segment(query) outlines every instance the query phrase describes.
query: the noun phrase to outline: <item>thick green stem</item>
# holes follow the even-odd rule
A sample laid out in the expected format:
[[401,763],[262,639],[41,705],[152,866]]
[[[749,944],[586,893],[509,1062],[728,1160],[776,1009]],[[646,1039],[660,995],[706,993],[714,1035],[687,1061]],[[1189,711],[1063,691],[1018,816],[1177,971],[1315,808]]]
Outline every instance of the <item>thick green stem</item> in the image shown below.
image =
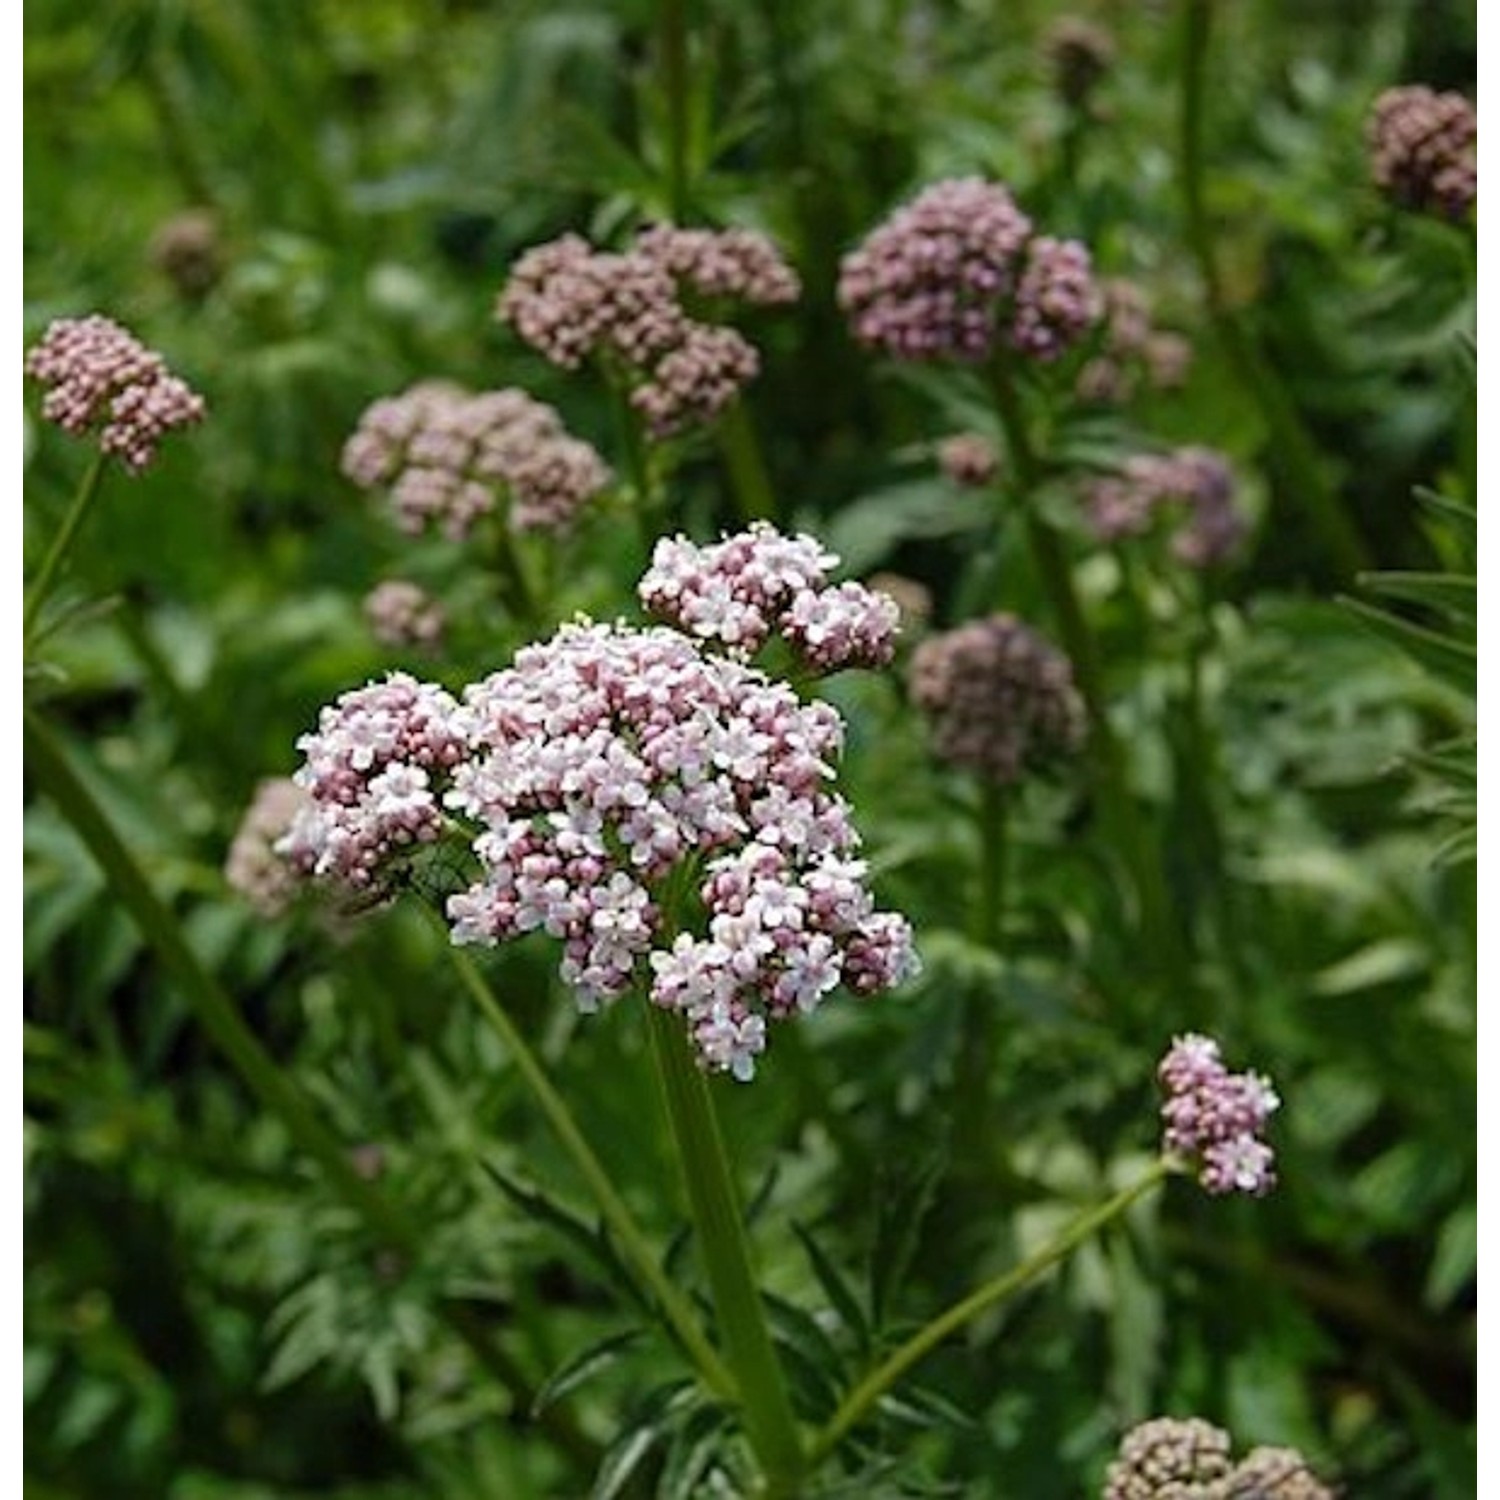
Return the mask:
[[766,1498],[795,1496],[803,1469],[802,1445],[784,1379],[752,1271],[742,1212],[706,1076],[693,1056],[680,1019],[648,1003],[650,1036],[663,1096],[728,1361],[736,1377],[748,1437],[764,1473]]
[[23,648],[31,644],[41,612],[55,585],[58,574],[86,517],[98,494],[108,456],[101,450],[93,458],[83,476],[57,533],[39,571],[26,595],[23,619]]
[[1367,546],[1350,521],[1334,488],[1325,480],[1319,454],[1280,377],[1230,303],[1220,274],[1205,196],[1204,119],[1213,0],[1184,0],[1181,52],[1181,96],[1179,166],[1189,248],[1197,264],[1213,327],[1243,391],[1259,409],[1295,502],[1305,507],[1333,562],[1343,574],[1352,575],[1371,565]]
[[[24,715],[24,764],[85,843],[126,910],[179,986],[201,1025],[268,1111],[280,1118],[298,1147],[317,1163],[332,1188],[373,1232],[409,1260],[419,1259],[426,1237],[402,1209],[356,1173],[346,1149],[318,1118],[304,1096],[258,1042],[229,997],[205,969],[185,939],[174,915],[155,893],[148,878],[43,720],[30,709]],[[466,1307],[447,1301],[437,1304],[442,1316],[510,1395],[515,1411],[530,1411],[535,1393],[527,1376]],[[598,1460],[595,1447],[563,1410],[547,1409],[540,1420],[549,1437],[585,1472]]]
[[1185,987],[1185,957],[1155,839],[1135,805],[1127,782],[1125,756],[1109,716],[1099,651],[1074,585],[1071,568],[1059,533],[1036,511],[1035,495],[1043,473],[1018,393],[1002,364],[992,366],[992,389],[996,410],[1004,429],[1013,478],[1021,498],[1029,547],[1087,710],[1101,817],[1110,843],[1133,873],[1142,926],[1149,946],[1176,987]]
[[1078,1247],[1165,1179],[1173,1168],[1164,1160],[1158,1160],[1139,1180],[1074,1220],[1058,1236],[1019,1265],[989,1281],[939,1315],[897,1349],[850,1392],[811,1446],[810,1461],[814,1466],[827,1457],[858,1422],[901,1377],[941,1342],[985,1311],[1005,1301]]
[[778,509],[775,494],[768,475],[761,447],[750,412],[742,398],[733,402],[720,418],[717,427],[718,444],[727,468],[741,518],[747,523],[757,520],[777,521]]
[[591,1192],[603,1218],[658,1301],[670,1326],[711,1389],[723,1399],[735,1399],[735,1380],[705,1336],[687,1302],[667,1278],[645,1236],[592,1149],[563,1097],[552,1084],[542,1065],[468,954],[452,944],[440,919],[444,941],[462,983],[485,1020],[499,1036],[558,1139]]

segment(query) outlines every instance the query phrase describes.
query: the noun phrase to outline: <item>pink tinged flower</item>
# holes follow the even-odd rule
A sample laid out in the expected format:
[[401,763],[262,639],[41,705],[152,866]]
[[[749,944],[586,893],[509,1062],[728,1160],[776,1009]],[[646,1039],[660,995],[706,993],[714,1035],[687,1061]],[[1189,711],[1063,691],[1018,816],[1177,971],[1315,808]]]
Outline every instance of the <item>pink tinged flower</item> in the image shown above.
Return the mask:
[[101,452],[118,458],[132,474],[141,472],[154,461],[161,439],[171,432],[200,422],[207,411],[203,398],[168,370],[162,356],[150,350],[119,324],[97,314],[78,319],[55,320],[26,357],[26,372],[49,388],[43,402],[43,417],[77,437],[97,432]]
[[1259,1137],[1281,1102],[1267,1078],[1253,1073],[1229,1073],[1215,1041],[1202,1035],[1190,1034],[1176,1038],[1158,1067],[1158,1077],[1167,1095],[1161,1107],[1164,1151],[1196,1165],[1201,1186],[1214,1195],[1237,1191],[1259,1196],[1274,1187],[1273,1152]]
[[1387,89],[1375,102],[1367,126],[1372,175],[1377,186],[1403,207],[1461,221],[1469,217],[1477,198],[1477,117],[1473,104],[1457,92],[1437,92],[1418,84]]
[[289,908],[303,884],[303,876],[291,860],[276,851],[278,843],[289,834],[296,818],[305,808],[308,796],[291,778],[266,779],[258,785],[228,851],[224,867],[225,881],[267,919],[279,916]]
[[1220,563],[1232,555],[1244,539],[1248,526],[1236,500],[1233,474],[1224,456],[1204,447],[1187,447],[1164,454],[1137,454],[1126,460],[1118,472],[1095,479],[1084,493],[1085,518],[1098,540],[1111,541],[1147,532],[1164,513],[1174,528],[1171,544],[1173,554],[1186,565],[1201,569]]

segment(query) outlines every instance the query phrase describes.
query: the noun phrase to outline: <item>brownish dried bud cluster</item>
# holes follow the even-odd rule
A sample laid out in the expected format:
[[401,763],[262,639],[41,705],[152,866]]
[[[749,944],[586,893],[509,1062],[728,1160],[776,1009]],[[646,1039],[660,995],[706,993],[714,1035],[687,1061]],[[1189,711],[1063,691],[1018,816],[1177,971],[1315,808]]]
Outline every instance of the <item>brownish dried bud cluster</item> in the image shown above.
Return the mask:
[[999,456],[993,443],[983,435],[972,431],[950,436],[940,441],[936,449],[939,466],[944,475],[955,484],[965,488],[982,488],[993,482],[999,471]]
[[609,483],[610,473],[593,447],[567,433],[556,410],[513,388],[474,394],[448,382],[428,381],[370,405],[344,448],[342,470],[361,489],[388,489],[398,526],[413,535],[432,522],[456,540],[465,537],[477,519],[508,500],[507,521],[512,530],[564,531],[582,508]]
[[1389,89],[1376,100],[1367,126],[1372,172],[1376,184],[1401,206],[1461,221],[1468,216],[1477,197],[1477,117],[1473,106],[1458,92],[1436,92],[1420,84]]
[[1115,45],[1110,33],[1095,23],[1077,16],[1062,16],[1054,22],[1044,38],[1043,51],[1052,71],[1055,87],[1063,100],[1075,107],[1085,104],[1102,78],[1107,74],[1115,59]]
[[275,845],[289,831],[299,811],[309,805],[308,795],[289,777],[265,779],[259,783],[230,846],[224,866],[225,880],[261,915],[270,919],[284,914],[306,882],[287,859],[276,852]]
[[160,226],[151,240],[148,253],[152,265],[170,281],[183,299],[192,302],[200,300],[217,285],[224,273],[225,258],[218,220],[211,210],[189,209],[175,215]]
[[1045,765],[1053,756],[1075,752],[1083,741],[1087,720],[1068,659],[1028,626],[1009,614],[997,614],[926,639],[913,651],[908,682],[912,699],[930,718],[936,752],[942,759],[1004,786],[1018,782],[1029,767]]
[[663,225],[643,230],[630,250],[619,253],[599,251],[572,233],[527,251],[518,261],[497,305],[497,314],[552,362],[569,370],[597,357],[629,386],[629,399],[656,437],[715,419],[759,370],[759,357],[753,346],[734,329],[702,321],[688,311],[685,298],[776,306],[795,300],[801,289],[797,278],[768,239],[752,231],[685,229]]

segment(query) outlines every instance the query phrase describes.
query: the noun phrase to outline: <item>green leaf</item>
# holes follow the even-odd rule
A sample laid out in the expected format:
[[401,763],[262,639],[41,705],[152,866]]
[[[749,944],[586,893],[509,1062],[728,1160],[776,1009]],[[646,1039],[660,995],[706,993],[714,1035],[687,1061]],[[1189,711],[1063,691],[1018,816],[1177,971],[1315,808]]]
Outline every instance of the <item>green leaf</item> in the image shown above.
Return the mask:
[[1312,980],[1312,989],[1319,994],[1333,996],[1349,994],[1409,978],[1421,973],[1430,967],[1431,957],[1424,945],[1408,938],[1390,938],[1372,942],[1353,954],[1320,971]]
[[843,1324],[851,1332],[861,1352],[868,1349],[870,1332],[868,1320],[850,1283],[825,1254],[809,1231],[794,1220],[791,1227],[802,1246],[815,1276]]
[[1458,1209],[1446,1219],[1438,1235],[1424,1290],[1424,1301],[1435,1310],[1446,1306],[1474,1277],[1477,1265],[1477,1212],[1471,1203]]
[[1474,621],[1477,613],[1477,579],[1453,573],[1418,572],[1372,572],[1360,574],[1357,581],[1368,591],[1383,597],[1425,606],[1465,622]]
[[1477,650],[1470,645],[1352,599],[1345,598],[1340,601],[1355,613],[1368,628],[1400,647],[1405,653],[1442,682],[1472,698],[1477,693]]
[[617,1361],[623,1353],[642,1338],[642,1329],[628,1329],[595,1342],[567,1361],[545,1381],[536,1394],[531,1408],[533,1418],[582,1385],[593,1376]]
[[950,537],[978,530],[990,525],[990,512],[980,496],[956,491],[952,485],[940,479],[924,479],[892,486],[852,502],[827,521],[824,528],[829,548],[840,555],[847,570],[862,573],[886,558],[902,541]]

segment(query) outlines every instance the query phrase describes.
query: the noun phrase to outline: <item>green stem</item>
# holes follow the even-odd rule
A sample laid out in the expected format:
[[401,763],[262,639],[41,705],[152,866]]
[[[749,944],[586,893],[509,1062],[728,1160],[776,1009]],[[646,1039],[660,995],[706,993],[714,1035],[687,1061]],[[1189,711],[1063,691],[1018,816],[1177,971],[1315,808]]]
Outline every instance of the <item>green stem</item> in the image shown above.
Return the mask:
[[750,413],[742,397],[732,403],[720,418],[717,427],[717,441],[727,468],[742,520],[746,523],[759,519],[775,522],[778,514],[776,497],[768,475],[760,442]]
[[529,582],[513,538],[503,521],[496,528],[495,561],[501,580],[505,602],[518,622],[528,631],[533,631],[541,624],[537,599]]
[[752,1269],[741,1209],[707,1079],[694,1057],[680,1019],[648,1001],[649,1029],[658,1075],[726,1353],[737,1380],[748,1437],[764,1472],[766,1498],[794,1496],[803,1470],[802,1446],[781,1367],[772,1342]]
[[23,619],[23,647],[31,645],[41,610],[51,593],[58,574],[80,528],[98,494],[108,457],[101,449],[94,457],[84,474],[67,512],[38,573],[26,595]]
[[991,369],[993,399],[1006,436],[1013,478],[1021,495],[1030,549],[1087,709],[1101,815],[1110,844],[1132,869],[1146,941],[1176,987],[1186,988],[1185,957],[1155,839],[1139,813],[1127,783],[1125,754],[1110,720],[1098,647],[1073,583],[1072,571],[1059,533],[1036,511],[1035,496],[1043,474],[1042,463],[1032,444],[1025,411],[1004,366],[997,362]]
[[683,224],[687,219],[689,191],[688,151],[688,88],[686,0],[661,0],[659,16],[662,80],[666,106],[666,151],[668,216],[674,224]]
[[732,1400],[736,1390],[734,1377],[706,1338],[686,1300],[668,1280],[636,1220],[613,1186],[610,1176],[593,1151],[565,1100],[552,1084],[540,1062],[467,952],[452,944],[442,920],[434,913],[455,969],[479,1011],[504,1044],[556,1136],[593,1195],[601,1214],[657,1300],[677,1337],[716,1396]]
[[1334,488],[1325,479],[1319,453],[1275,368],[1230,304],[1216,258],[1213,232],[1206,205],[1204,131],[1207,68],[1213,0],[1184,0],[1179,165],[1188,243],[1203,283],[1209,315],[1226,356],[1243,390],[1260,410],[1279,464],[1286,474],[1288,492],[1305,508],[1337,568],[1350,576],[1371,565],[1368,548],[1347,515]]
[[1017,1266],[989,1281],[931,1321],[890,1355],[847,1396],[823,1430],[813,1439],[809,1462],[815,1466],[833,1452],[843,1438],[899,1379],[942,1341],[987,1310],[1004,1301],[1069,1254],[1157,1185],[1174,1169],[1164,1160],[1158,1160],[1142,1177],[1101,1204],[1077,1217],[1052,1241]]
[[[144,937],[177,982],[200,1023],[268,1111],[279,1117],[300,1149],[318,1164],[333,1189],[373,1232],[409,1260],[419,1259],[426,1237],[401,1208],[357,1174],[345,1148],[316,1115],[304,1096],[258,1042],[227,994],[209,974],[186,941],[174,915],[159,898],[142,869],[44,721],[33,710],[24,711],[24,763],[82,839]],[[440,1313],[509,1394],[515,1411],[530,1411],[535,1393],[527,1376],[465,1306],[446,1301],[438,1303]],[[539,1420],[550,1438],[586,1472],[597,1460],[595,1446],[563,1411],[548,1408]]]
[[617,439],[625,460],[626,474],[633,492],[634,508],[642,542],[649,559],[660,530],[659,503],[639,416],[631,405],[624,377],[606,369],[605,377],[610,393]]

